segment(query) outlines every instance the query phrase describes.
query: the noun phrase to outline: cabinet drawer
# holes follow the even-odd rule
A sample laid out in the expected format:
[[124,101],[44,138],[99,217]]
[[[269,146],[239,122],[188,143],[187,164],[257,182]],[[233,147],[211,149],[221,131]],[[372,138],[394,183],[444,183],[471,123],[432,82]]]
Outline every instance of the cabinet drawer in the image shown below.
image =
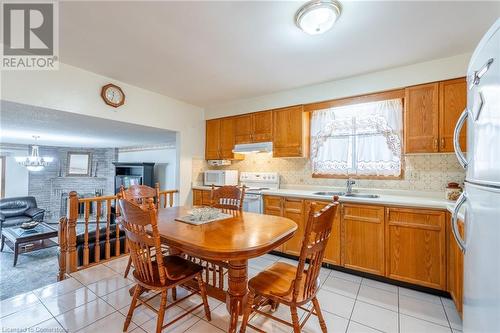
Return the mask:
[[394,208],[387,208],[387,218],[389,225],[397,225],[420,228],[434,230],[440,230],[443,226],[444,217],[444,213],[439,211],[416,209]]
[[290,213],[302,214],[304,209],[304,200],[300,199],[286,198],[284,200],[284,208],[285,212]]
[[366,222],[375,222],[373,223],[383,222],[384,218],[384,207],[363,205],[344,204],[343,207],[344,216],[344,220],[350,220],[354,219]]
[[276,196],[264,196],[264,212],[265,214],[276,215],[281,216],[282,212],[282,206],[281,201],[282,203],[282,197]]

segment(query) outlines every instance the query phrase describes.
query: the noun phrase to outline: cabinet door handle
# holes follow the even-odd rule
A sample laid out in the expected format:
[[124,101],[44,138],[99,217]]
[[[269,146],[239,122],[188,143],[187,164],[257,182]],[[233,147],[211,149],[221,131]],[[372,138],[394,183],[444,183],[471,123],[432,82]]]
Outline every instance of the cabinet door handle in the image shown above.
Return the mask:
[[444,149],[445,147],[445,138],[441,138],[441,149]]
[[434,150],[437,151],[439,147],[439,142],[438,138],[435,138],[434,141]]

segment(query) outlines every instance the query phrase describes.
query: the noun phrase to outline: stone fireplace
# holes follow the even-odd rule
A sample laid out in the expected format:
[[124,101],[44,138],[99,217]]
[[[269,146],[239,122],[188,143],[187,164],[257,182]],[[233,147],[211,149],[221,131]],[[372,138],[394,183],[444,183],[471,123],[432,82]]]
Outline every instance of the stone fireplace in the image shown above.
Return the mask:
[[[117,150],[113,148],[101,148],[103,149],[88,148],[48,147],[43,145],[40,149],[44,156],[50,156],[54,157],[54,161],[42,171],[29,173],[29,195],[34,196],[36,199],[39,207],[46,210],[46,218],[48,222],[57,222],[60,217],[66,214],[68,194],[72,191],[76,191],[80,197],[92,197],[98,195],[110,195],[114,194],[114,166],[112,162],[117,160]],[[90,153],[92,157],[91,170],[91,176],[66,176],[66,165],[68,152],[86,152]]]

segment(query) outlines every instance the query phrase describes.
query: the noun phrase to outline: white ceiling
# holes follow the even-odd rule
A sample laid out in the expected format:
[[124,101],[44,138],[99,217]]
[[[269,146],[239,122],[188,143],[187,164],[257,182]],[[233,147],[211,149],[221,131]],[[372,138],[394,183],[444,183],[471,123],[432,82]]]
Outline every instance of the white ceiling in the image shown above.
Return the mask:
[[456,1],[343,1],[343,14],[332,30],[323,35],[309,36],[296,28],[293,21],[294,14],[304,1],[291,2],[275,1],[167,2],[119,1],[100,2],[94,1],[82,2],[60,1],[60,61],[200,106],[208,106],[236,99],[252,97],[369,72],[465,53],[472,51],[482,35],[500,14],[500,2]]
[[171,131],[93,117],[11,102],[0,101],[0,142],[15,144],[34,144],[33,134],[39,136],[38,143],[42,145],[70,147],[101,148],[110,148],[156,146],[175,146],[176,133]]

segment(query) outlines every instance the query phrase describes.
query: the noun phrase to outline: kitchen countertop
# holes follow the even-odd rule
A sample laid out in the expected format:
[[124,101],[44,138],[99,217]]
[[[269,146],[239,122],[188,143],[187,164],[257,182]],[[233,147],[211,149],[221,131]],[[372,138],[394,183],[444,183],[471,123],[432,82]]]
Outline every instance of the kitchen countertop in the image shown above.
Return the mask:
[[[455,202],[444,199],[444,192],[431,192],[407,190],[377,189],[354,188],[352,193],[376,194],[380,196],[376,198],[370,198],[350,197],[340,196],[338,201],[348,203],[356,203],[382,205],[388,205],[448,210],[451,214],[453,210]],[[345,191],[345,188],[317,186],[305,186],[298,185],[294,186],[288,186],[275,190],[265,190],[261,192],[265,195],[269,195],[293,197],[317,200],[330,200],[332,196],[317,195],[313,192],[326,191]],[[210,186],[195,185],[191,188],[202,190],[211,190]],[[464,209],[462,208],[458,215],[459,219],[464,220]]]

